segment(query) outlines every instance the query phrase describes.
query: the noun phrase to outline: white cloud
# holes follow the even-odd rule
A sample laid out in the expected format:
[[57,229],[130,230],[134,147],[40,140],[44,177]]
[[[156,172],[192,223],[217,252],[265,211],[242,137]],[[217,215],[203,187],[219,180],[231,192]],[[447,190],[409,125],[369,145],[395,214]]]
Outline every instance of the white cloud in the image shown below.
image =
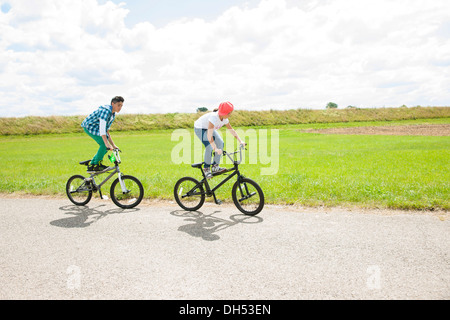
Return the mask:
[[262,0],[258,6],[250,8],[244,5],[232,7],[214,20],[179,19],[159,29],[147,21],[128,28],[123,21],[129,12],[124,5],[107,2],[101,5],[95,0],[64,0],[52,1],[0,0],[0,36],[0,116],[67,114],[87,114],[99,105],[108,103],[113,95],[125,96],[124,113],[193,112],[199,106],[214,107],[223,100],[230,100],[238,107],[252,110],[286,108],[322,108],[331,100],[340,106],[355,105],[363,107],[413,105],[450,105],[450,85],[450,2],[446,0],[332,0],[326,1]]

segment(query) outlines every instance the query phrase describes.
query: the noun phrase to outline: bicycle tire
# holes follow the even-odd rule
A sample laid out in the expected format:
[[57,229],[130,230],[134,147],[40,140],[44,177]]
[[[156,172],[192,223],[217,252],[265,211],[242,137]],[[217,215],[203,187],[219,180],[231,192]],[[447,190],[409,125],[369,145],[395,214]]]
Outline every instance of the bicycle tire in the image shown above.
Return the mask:
[[[70,201],[76,205],[81,206],[85,205],[91,200],[92,196],[92,190],[89,182],[85,181],[85,177],[81,175],[74,175],[69,178],[66,184],[66,193]],[[82,181],[74,182],[77,179]]]
[[[190,177],[183,177],[178,180],[175,185],[174,190],[174,196],[176,201],[180,207],[188,211],[195,211],[199,209],[204,204],[205,200],[205,195],[204,190],[202,185],[199,185],[199,181],[194,178]],[[196,194],[191,196],[187,196],[187,194],[182,194],[183,190],[190,191],[197,185],[199,190],[200,194]],[[189,181],[193,183],[184,183]],[[185,195],[185,197],[182,196]]]
[[[243,213],[251,216],[256,215],[261,212],[264,206],[264,194],[260,186],[256,182],[251,179],[247,178],[240,178],[233,186],[232,191],[232,195],[233,201],[237,208]],[[255,189],[255,191],[250,192],[249,189],[252,190]],[[249,185],[254,188],[249,188]],[[251,199],[253,201],[246,201]]]
[[110,193],[111,199],[117,206],[121,208],[128,209],[135,207],[142,201],[144,194],[144,190],[142,184],[139,179],[133,176],[127,175],[123,175],[122,180],[127,188],[128,192],[124,193],[121,187],[119,178],[116,178],[111,185],[110,189]]

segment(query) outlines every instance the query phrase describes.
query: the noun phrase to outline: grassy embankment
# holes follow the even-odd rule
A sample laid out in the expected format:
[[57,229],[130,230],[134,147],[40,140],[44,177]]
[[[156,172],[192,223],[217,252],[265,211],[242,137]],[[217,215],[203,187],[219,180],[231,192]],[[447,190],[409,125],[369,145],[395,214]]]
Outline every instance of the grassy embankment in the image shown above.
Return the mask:
[[[263,126],[274,126],[303,124],[310,128],[321,127],[329,125],[347,125],[352,122],[356,125],[365,125],[360,123],[377,121],[386,122],[422,119],[433,119],[450,117],[450,107],[414,107],[409,108],[337,109],[316,110],[300,109],[281,111],[234,111],[232,117],[232,123],[234,127]],[[77,116],[24,117],[14,118],[0,118],[0,135],[17,135],[67,133],[81,133],[83,129],[79,126],[87,115]],[[199,117],[199,113],[169,113],[165,114],[118,114],[112,130],[117,131],[126,131],[159,130],[183,128],[191,128],[195,120]]]

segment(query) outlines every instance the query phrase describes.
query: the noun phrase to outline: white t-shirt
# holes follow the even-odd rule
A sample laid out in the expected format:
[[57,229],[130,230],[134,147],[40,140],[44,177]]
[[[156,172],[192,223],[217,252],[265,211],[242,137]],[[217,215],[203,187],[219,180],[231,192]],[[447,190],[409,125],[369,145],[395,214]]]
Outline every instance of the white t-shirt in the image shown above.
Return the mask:
[[214,125],[214,129],[217,130],[221,128],[223,126],[229,123],[229,119],[225,119],[221,122],[218,112],[211,112],[206,114],[205,114],[195,121],[194,126],[194,128],[208,129],[209,123],[210,122]]
[[100,136],[106,135],[106,122],[105,120],[100,118],[99,121],[99,128]]

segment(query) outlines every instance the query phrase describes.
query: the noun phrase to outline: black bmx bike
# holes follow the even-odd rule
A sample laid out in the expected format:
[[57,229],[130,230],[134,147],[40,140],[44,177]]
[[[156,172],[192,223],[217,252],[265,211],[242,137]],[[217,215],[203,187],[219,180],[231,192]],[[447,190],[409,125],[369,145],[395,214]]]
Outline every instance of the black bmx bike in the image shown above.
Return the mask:
[[[236,176],[237,179],[232,188],[232,199],[237,208],[244,214],[253,216],[261,212],[264,206],[264,194],[260,186],[253,180],[243,176],[239,170],[239,165],[242,160],[242,150],[246,148],[240,144],[240,148],[231,154],[223,150],[223,154],[227,156],[233,163],[233,167],[221,172],[212,173],[213,177],[224,174],[228,176],[224,179],[213,188],[210,187],[208,180],[203,169],[204,162],[193,164],[190,166],[200,169],[203,179],[200,181],[192,177],[183,177],[176,182],[174,189],[174,196],[176,201],[180,207],[188,211],[195,211],[202,207],[205,201],[206,196],[213,197],[216,204],[221,204],[222,202],[216,198],[215,191],[225,184],[229,180]],[[239,161],[237,159],[238,152],[240,156]]]
[[[76,205],[80,206],[85,205],[90,201],[94,192],[99,192],[100,198],[104,198],[101,191],[101,187],[111,178],[116,174],[119,176],[111,183],[110,192],[111,199],[118,207],[126,209],[135,207],[143,200],[144,190],[141,182],[136,177],[122,174],[119,168],[121,161],[119,153],[120,149],[114,149],[111,155],[108,156],[111,161],[114,165],[108,167],[101,171],[87,171],[90,175],[88,178],[81,175],[74,175],[67,180],[66,187],[66,193],[70,201]],[[95,180],[99,174],[106,173],[106,172],[110,173],[101,183],[97,184]],[[79,162],[82,165],[89,166],[90,160]]]

